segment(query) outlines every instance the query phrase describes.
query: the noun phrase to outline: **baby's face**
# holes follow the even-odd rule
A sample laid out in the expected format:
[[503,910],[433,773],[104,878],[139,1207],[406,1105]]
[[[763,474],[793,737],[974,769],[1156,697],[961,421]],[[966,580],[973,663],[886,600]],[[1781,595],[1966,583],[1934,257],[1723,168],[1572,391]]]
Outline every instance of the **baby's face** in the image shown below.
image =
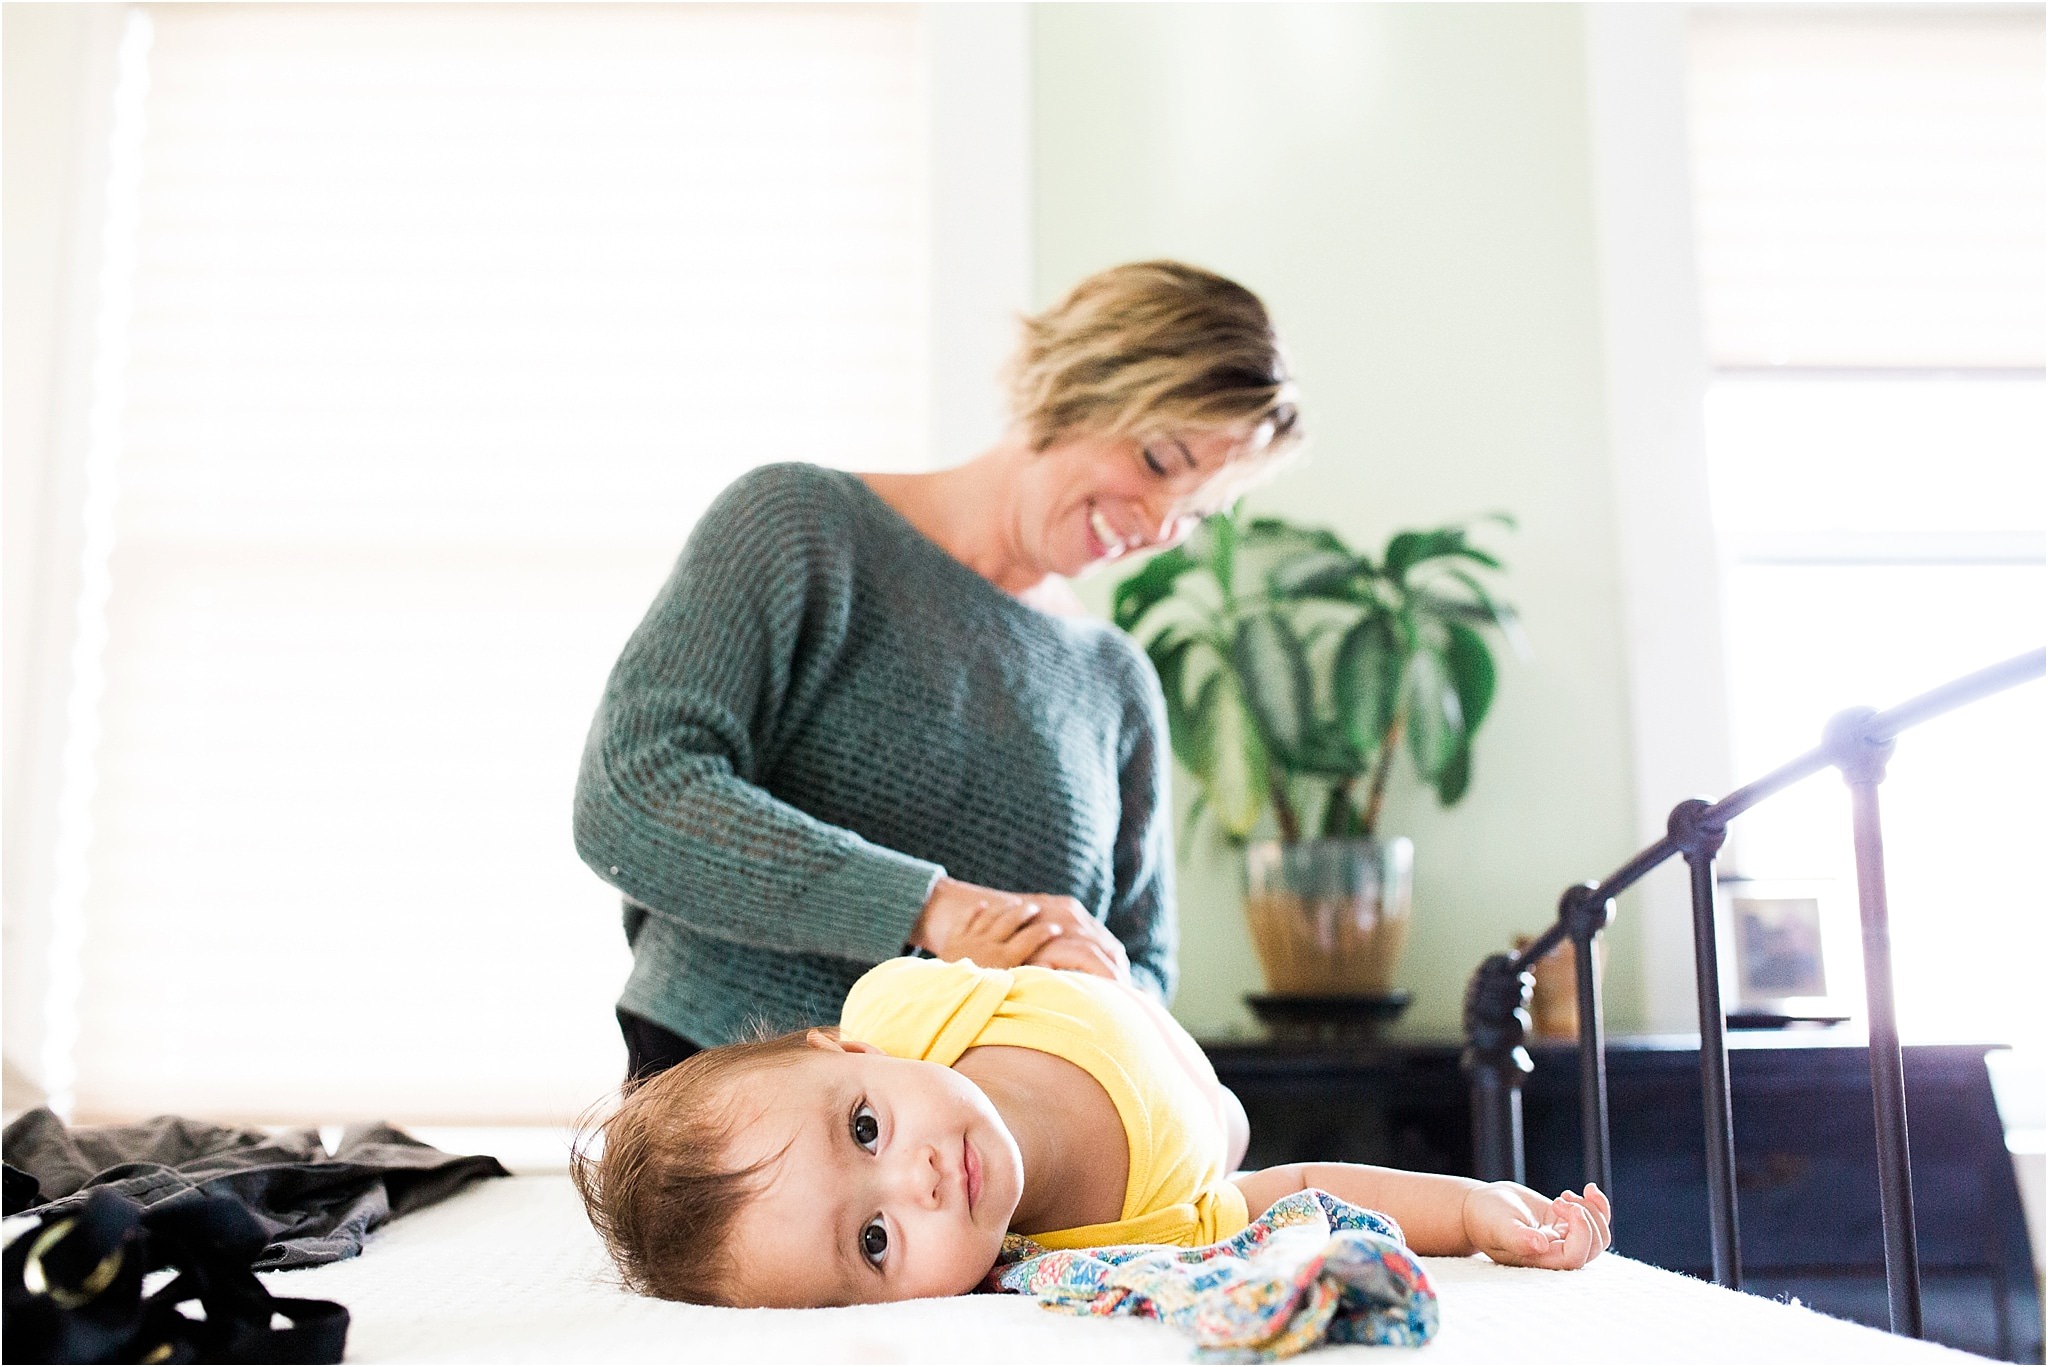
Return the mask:
[[984,1092],[958,1072],[932,1063],[892,1058],[866,1045],[812,1034],[813,1049],[800,1061],[741,1081],[734,1095],[737,1126],[724,1160],[735,1168],[765,1161],[762,1190],[737,1216],[731,1244],[740,1303],[765,1306],[812,1307],[955,1295],[974,1290],[991,1268],[1022,1192],[1023,1170],[1016,1142]]

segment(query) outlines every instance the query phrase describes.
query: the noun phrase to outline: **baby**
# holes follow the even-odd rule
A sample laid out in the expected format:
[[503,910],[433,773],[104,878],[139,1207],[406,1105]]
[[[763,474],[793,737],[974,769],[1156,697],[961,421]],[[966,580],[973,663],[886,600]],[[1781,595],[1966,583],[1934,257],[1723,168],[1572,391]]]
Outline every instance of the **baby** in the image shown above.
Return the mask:
[[1564,1269],[1581,1267],[1609,1245],[1610,1203],[1595,1185],[1550,1200],[1525,1186],[1340,1163],[1306,1163],[1235,1173],[1248,1139],[1244,1113],[1190,1036],[1151,998],[1107,978],[1037,967],[986,970],[971,963],[905,958],[880,964],[854,984],[839,1025],[703,1051],[632,1090],[604,1125],[601,1154],[578,1153],[574,1176],[589,1213],[630,1286],[661,1298],[734,1306],[821,1307],[972,1292],[992,1269],[1007,1231],[1056,1249],[1139,1243],[1199,1246],[1233,1235],[1284,1195],[1311,1187],[1393,1216],[1418,1254],[1461,1255],[1482,1251],[1498,1262]]

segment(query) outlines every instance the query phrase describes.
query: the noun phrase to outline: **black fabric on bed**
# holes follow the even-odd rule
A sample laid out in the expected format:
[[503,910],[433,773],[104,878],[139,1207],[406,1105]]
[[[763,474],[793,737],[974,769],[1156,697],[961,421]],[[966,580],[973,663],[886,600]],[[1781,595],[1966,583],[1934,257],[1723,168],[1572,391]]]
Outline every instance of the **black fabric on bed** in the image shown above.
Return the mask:
[[164,1115],[131,1125],[69,1128],[45,1107],[18,1117],[4,1132],[6,1214],[79,1202],[90,1189],[113,1189],[147,1209],[189,1190],[234,1198],[263,1225],[268,1241],[253,1266],[258,1270],[290,1269],[337,1261],[360,1252],[366,1234],[388,1220],[443,1199],[477,1179],[510,1175],[494,1156],[453,1156],[416,1140],[390,1125],[377,1123],[347,1128],[333,1155],[327,1153],[315,1128],[268,1132]]

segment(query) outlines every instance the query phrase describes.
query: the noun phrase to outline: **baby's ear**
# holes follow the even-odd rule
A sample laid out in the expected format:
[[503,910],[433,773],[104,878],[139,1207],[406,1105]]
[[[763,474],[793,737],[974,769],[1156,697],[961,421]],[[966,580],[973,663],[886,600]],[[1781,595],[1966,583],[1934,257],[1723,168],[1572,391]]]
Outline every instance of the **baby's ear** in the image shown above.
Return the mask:
[[863,1053],[882,1053],[877,1047],[863,1042],[843,1039],[837,1026],[811,1028],[806,1032],[805,1042],[808,1047],[828,1052]]
[[836,1027],[812,1028],[807,1032],[805,1042],[809,1047],[823,1051],[849,1053],[883,1053],[879,1048],[868,1043],[842,1038]]

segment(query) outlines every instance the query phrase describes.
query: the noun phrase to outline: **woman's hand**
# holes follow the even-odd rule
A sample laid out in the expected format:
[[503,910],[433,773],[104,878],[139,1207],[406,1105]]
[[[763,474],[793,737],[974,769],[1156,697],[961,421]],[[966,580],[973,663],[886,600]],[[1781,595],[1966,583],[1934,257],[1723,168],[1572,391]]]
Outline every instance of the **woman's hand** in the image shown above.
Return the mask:
[[1583,1194],[1567,1191],[1552,1200],[1527,1187],[1511,1182],[1496,1182],[1468,1190],[1463,1205],[1464,1231],[1472,1245],[1498,1263],[1565,1270],[1580,1268],[1604,1251],[1611,1241],[1611,1204],[1595,1184],[1588,1183]]
[[1020,895],[942,877],[934,888],[911,935],[911,943],[947,960],[969,959],[985,967],[1012,967],[1026,963],[1082,971],[1117,980],[1128,980],[1128,960],[1122,944],[1072,897]]

